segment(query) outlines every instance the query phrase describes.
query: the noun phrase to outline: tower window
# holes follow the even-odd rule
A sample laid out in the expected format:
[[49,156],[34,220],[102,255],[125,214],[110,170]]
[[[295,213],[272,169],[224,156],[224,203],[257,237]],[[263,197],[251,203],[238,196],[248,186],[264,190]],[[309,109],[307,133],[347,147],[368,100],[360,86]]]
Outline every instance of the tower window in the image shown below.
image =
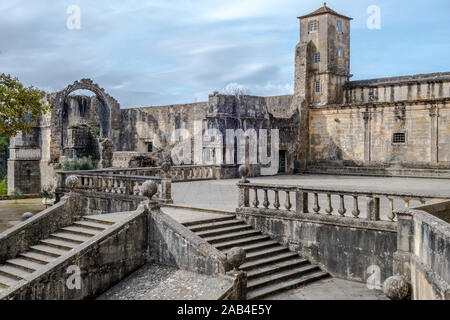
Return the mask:
[[316,93],[320,93],[321,91],[321,84],[319,80],[315,81],[315,91]]
[[314,62],[316,63],[320,62],[321,58],[320,53],[315,53],[314,58]]
[[317,31],[318,29],[318,21],[316,20],[311,20],[310,23],[310,32]]
[[398,132],[393,134],[393,143],[396,144],[405,144],[406,142],[406,134],[403,132]]
[[149,152],[149,153],[153,152],[153,144],[152,142],[148,142],[147,145],[147,152]]
[[342,32],[342,21],[337,21],[337,30],[338,32]]
[[344,57],[344,53],[343,48],[339,48],[338,51],[338,57],[343,58]]

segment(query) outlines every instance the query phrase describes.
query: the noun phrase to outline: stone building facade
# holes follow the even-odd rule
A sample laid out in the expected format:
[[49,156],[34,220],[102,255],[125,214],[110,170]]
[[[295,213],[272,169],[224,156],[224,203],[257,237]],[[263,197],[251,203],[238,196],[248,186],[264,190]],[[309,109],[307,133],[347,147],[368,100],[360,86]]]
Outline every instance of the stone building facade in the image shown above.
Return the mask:
[[[222,133],[225,145],[227,129],[242,129],[245,133],[252,129],[280,129],[280,170],[287,173],[311,172],[316,173],[431,176],[450,177],[450,72],[358,81],[350,81],[350,19],[324,6],[314,12],[300,17],[300,41],[295,50],[295,82],[293,95],[270,97],[212,94],[208,102],[156,107],[121,109],[117,101],[90,80],[83,79],[56,93],[47,94],[45,98],[52,106],[52,111],[43,117],[32,134],[20,135],[12,140],[8,164],[9,190],[17,188],[26,193],[35,193],[52,178],[55,166],[65,158],[91,155],[100,168],[116,164],[127,165],[128,158],[170,149],[174,143],[171,139],[176,129],[186,129],[191,135],[195,135],[195,124],[200,122],[202,130],[216,129]],[[73,92],[81,89],[93,91],[94,97],[74,96]],[[211,151],[206,144],[203,150],[205,159]],[[221,158],[225,159],[227,150],[222,150]]]

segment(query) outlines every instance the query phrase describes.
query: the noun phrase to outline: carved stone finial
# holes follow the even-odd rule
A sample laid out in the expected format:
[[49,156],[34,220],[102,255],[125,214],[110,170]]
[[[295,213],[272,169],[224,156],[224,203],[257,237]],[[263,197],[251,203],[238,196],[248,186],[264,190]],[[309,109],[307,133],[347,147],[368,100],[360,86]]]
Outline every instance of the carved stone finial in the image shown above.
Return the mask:
[[66,187],[72,192],[78,187],[79,187],[80,183],[78,176],[72,175],[68,177],[67,178],[65,182]]
[[383,290],[387,297],[392,300],[403,300],[408,297],[409,293],[409,285],[406,279],[402,276],[396,275],[398,276],[393,276],[389,278],[385,281],[383,286]]
[[237,271],[240,266],[245,263],[246,259],[246,253],[244,249],[237,247],[230,249],[226,255],[227,261],[232,268]]
[[23,214],[22,217],[22,221],[28,220],[29,218],[33,217],[33,214],[29,212],[27,212]]
[[248,183],[249,181],[248,182],[247,178],[250,173],[250,170],[248,166],[249,165],[241,165],[239,168],[239,174],[240,174],[242,178],[241,183]]
[[157,184],[155,181],[151,180],[144,182],[141,187],[141,191],[143,196],[147,197],[150,199],[157,193],[158,189]]

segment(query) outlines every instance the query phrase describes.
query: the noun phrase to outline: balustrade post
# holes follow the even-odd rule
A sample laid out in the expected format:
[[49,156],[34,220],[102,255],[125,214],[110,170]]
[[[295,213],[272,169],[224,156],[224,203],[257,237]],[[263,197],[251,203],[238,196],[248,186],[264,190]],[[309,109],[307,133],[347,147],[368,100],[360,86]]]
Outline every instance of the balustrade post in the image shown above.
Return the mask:
[[389,202],[389,207],[388,218],[390,221],[394,221],[395,216],[394,211],[394,199],[392,198],[388,198]]
[[339,214],[343,217],[344,217],[347,211],[345,207],[345,200],[344,195],[340,195],[340,207],[338,211]]
[[353,214],[355,218],[358,218],[360,213],[358,201],[358,196],[355,195],[353,196],[354,200],[354,207],[352,211],[352,215]]
[[286,202],[285,207],[289,212],[292,207],[291,201],[290,198],[290,192],[288,191],[286,191]]
[[239,203],[238,204],[239,208],[243,207],[247,208],[250,207],[250,195],[249,197],[250,190],[248,186],[242,184],[248,184],[248,182],[244,182],[238,187],[239,189],[239,200],[238,198]]
[[308,193],[301,190],[297,190],[296,193],[296,213],[299,214],[307,213],[309,212],[308,203]]
[[329,192],[327,195],[327,204],[326,213],[329,215],[331,215],[333,211],[331,195]]
[[268,189],[263,189],[264,193],[264,198],[263,205],[267,210],[270,204],[269,200],[268,199]]
[[276,210],[277,208],[277,211],[280,207],[279,195],[279,191],[277,190],[275,190],[275,197],[274,206]]
[[314,193],[314,202],[313,211],[317,214],[319,214],[321,207],[320,209],[319,202],[319,198],[318,193]]
[[252,189],[254,190],[254,199],[252,205],[253,203],[254,208],[258,208],[258,207],[260,203],[259,204],[258,193],[258,189],[256,188]]

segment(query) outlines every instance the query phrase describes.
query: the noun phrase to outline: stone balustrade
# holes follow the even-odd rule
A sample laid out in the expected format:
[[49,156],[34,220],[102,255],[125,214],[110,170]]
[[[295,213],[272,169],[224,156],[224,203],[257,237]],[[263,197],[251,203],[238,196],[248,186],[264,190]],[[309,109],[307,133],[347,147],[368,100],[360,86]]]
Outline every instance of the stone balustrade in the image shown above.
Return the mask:
[[155,198],[163,202],[168,203],[172,203],[171,192],[171,179],[152,176],[126,175],[122,174],[115,174],[95,173],[91,171],[76,171],[72,172],[57,172],[57,176],[58,180],[56,193],[59,194],[67,192],[69,188],[65,185],[67,177],[72,176],[78,177],[80,185],[75,188],[75,192],[81,190],[86,191],[106,193],[129,196],[143,196],[142,185],[147,181],[151,180],[157,183],[158,189]]
[[[83,171],[92,174],[99,174],[137,176],[170,177],[173,181],[182,182],[180,181],[203,180],[213,180],[221,178],[221,167],[216,165],[187,165],[183,166],[171,166],[167,168],[165,172],[163,167],[128,168],[113,168]],[[70,172],[70,174],[78,174],[79,170],[75,172]]]
[[[399,202],[406,208],[410,208],[410,202],[415,201],[424,204],[431,200],[439,200],[446,199],[439,196],[426,194],[376,192],[353,189],[297,186],[262,184],[248,183],[238,182],[239,194],[239,210],[266,210],[291,212],[300,215],[309,214],[347,217],[351,217],[355,219],[364,219],[372,221],[385,221],[392,222],[396,220],[394,209],[398,209]],[[381,200],[385,201],[383,207],[385,212],[381,212]],[[365,215],[362,211],[363,206],[365,210]]]

